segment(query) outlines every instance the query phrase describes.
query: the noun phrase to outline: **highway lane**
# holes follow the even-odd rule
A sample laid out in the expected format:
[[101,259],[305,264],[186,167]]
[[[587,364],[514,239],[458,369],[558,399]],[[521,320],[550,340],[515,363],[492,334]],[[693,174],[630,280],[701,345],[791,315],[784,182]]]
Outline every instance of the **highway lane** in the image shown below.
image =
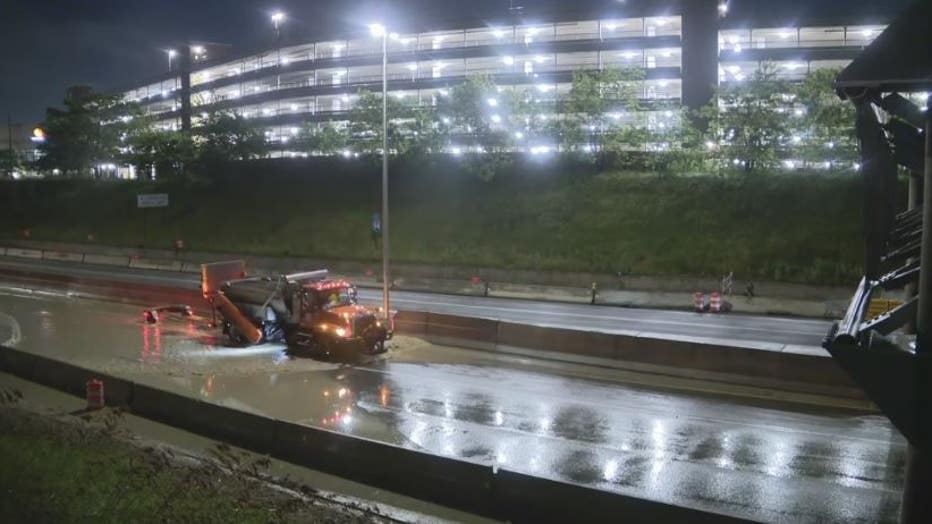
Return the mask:
[[155,326],[143,324],[135,306],[0,289],[0,342],[19,332],[16,348],[49,355],[225,405],[388,442],[441,455],[506,466],[529,473],[596,486],[603,489],[769,522],[895,522],[903,480],[905,442],[882,416],[662,391],[628,385],[603,370],[600,381],[587,376],[583,366],[562,366],[559,373],[545,371],[531,360],[436,346],[402,336],[387,356],[354,359],[347,355],[328,362],[293,356],[278,344],[239,349],[221,347],[217,332],[207,330],[201,321],[169,321]]
[[[729,340],[735,342],[788,344],[818,347],[830,326],[829,322],[820,320],[729,314],[720,315],[679,311],[640,309],[495,298],[447,295],[404,291],[395,291],[392,296],[394,306],[400,309],[479,317],[546,326],[618,333],[629,332]],[[167,286],[184,286],[197,287],[198,275],[192,274],[150,271],[103,266],[96,266],[50,261],[36,261],[0,257],[0,282],[3,270],[32,271],[86,278],[102,279]],[[360,289],[361,300],[375,302],[382,296],[378,290]]]

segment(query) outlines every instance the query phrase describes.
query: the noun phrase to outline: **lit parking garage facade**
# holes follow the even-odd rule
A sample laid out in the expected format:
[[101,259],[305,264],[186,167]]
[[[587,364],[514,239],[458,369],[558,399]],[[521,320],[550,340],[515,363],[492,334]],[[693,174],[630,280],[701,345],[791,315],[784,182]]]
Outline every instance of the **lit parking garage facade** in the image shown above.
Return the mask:
[[[885,27],[882,23],[854,24],[778,25],[721,19],[716,0],[700,0],[667,4],[652,11],[648,2],[637,15],[600,17],[581,14],[547,18],[526,16],[501,23],[466,23],[430,31],[390,32],[387,42],[388,95],[410,105],[437,106],[453,86],[474,75],[488,75],[501,90],[529,91],[538,103],[554,102],[571,89],[574,71],[635,67],[645,72],[636,89],[651,122],[661,126],[674,108],[684,105],[695,109],[709,100],[715,83],[742,81],[766,63],[773,63],[780,77],[797,81],[814,69],[844,66]],[[362,28],[352,36],[302,42],[288,41],[259,51],[231,57],[224,47],[192,44],[182,51],[176,70],[144,85],[122,92],[126,100],[140,103],[161,129],[186,129],[214,111],[228,111],[253,120],[262,127],[276,157],[303,154],[289,149],[289,142],[310,122],[345,122],[360,90],[381,91],[381,41]]]

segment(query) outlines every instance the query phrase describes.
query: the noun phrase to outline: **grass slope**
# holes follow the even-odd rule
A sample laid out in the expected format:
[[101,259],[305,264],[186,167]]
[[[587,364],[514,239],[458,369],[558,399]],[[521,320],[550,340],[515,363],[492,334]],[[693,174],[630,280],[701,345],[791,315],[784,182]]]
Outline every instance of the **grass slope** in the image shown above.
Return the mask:
[[[663,178],[633,173],[596,173],[591,170],[529,167],[485,183],[444,165],[397,170],[392,182],[391,238],[395,261],[550,270],[621,272],[634,274],[716,276],[733,270],[739,277],[828,284],[853,282],[858,277],[861,253],[860,180],[851,176],[787,174],[726,178],[712,176]],[[83,241],[92,232],[99,244],[141,245],[144,215],[134,207],[136,192],[170,191],[173,205],[168,211],[150,210],[146,246],[169,247],[174,238],[184,238],[189,249],[235,251],[274,255],[304,255],[335,259],[376,259],[379,253],[369,231],[371,216],[379,207],[379,169],[370,165],[318,168],[299,163],[285,165],[257,162],[227,172],[225,182],[193,190],[133,183],[98,183],[63,181],[0,184],[0,203],[9,203],[0,213],[0,235],[17,238],[27,226],[35,240]]]

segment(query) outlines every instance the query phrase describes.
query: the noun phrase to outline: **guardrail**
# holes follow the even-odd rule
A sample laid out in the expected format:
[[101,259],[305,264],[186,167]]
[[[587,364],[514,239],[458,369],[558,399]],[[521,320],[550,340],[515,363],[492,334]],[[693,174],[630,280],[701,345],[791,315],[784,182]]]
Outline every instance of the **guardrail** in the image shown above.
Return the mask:
[[128,407],[134,414],[294,463],[416,498],[446,505],[482,515],[514,521],[564,522],[569,521],[687,522],[705,523],[745,522],[738,518],[597,489],[587,486],[537,477],[520,472],[456,458],[444,457],[315,427],[298,424],[233,409],[98,372],[47,357],[0,346],[0,370],[70,393],[83,395],[85,383],[93,377],[105,381],[106,404]]

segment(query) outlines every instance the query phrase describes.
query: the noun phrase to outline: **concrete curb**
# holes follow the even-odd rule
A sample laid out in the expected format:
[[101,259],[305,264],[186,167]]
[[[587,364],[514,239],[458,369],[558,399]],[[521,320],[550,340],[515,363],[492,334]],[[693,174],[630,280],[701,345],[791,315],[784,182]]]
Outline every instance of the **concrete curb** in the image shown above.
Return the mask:
[[625,514],[625,520],[685,522],[745,522],[737,518],[620,494],[571,483],[534,477],[526,474],[452,458],[439,456],[318,428],[283,421],[244,412],[99,373],[50,358],[0,346],[0,370],[67,392],[83,394],[84,382],[90,377],[103,378],[106,391],[115,390],[114,400],[126,398],[133,413],[238,446],[413,497],[451,506],[478,514],[514,521],[560,522],[573,520],[612,521]]

